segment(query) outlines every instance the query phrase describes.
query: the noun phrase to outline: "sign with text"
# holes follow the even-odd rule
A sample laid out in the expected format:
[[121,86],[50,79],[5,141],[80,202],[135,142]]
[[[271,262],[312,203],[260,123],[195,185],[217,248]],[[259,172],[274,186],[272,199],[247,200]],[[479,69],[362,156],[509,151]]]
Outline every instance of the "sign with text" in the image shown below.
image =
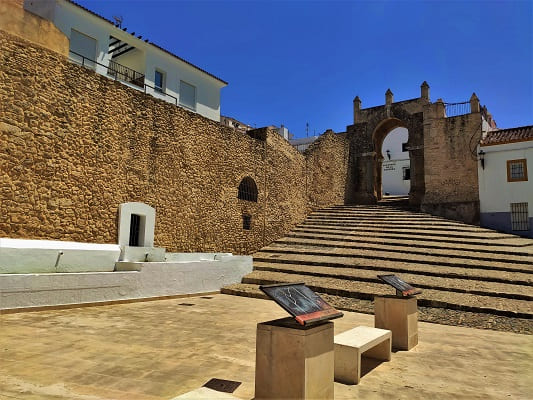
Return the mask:
[[421,290],[413,287],[401,279],[397,276],[392,274],[386,275],[378,275],[378,278],[385,282],[396,289],[397,293],[402,295],[400,296],[407,296],[414,295],[422,293]]
[[338,318],[343,316],[343,313],[337,310],[330,305],[303,283],[289,283],[287,284],[261,285],[260,289],[293,316],[300,325],[309,325],[320,321]]

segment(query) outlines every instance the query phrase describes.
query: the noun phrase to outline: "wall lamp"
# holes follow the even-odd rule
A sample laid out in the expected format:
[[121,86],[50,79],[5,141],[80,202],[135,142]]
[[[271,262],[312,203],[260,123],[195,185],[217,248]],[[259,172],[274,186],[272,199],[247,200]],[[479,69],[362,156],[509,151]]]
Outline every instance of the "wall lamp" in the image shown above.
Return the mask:
[[390,161],[391,157],[390,150],[387,149],[386,152],[388,158]]
[[485,153],[481,148],[479,152],[478,151],[479,158],[481,165],[481,166],[484,171],[485,165]]

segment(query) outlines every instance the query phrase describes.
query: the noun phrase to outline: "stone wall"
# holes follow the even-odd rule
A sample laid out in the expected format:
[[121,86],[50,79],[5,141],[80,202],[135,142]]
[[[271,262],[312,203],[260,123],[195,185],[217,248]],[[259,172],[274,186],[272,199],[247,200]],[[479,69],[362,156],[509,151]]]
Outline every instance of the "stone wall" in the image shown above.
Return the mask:
[[[318,162],[316,169],[308,166],[308,178],[317,182],[316,172],[326,168],[329,174],[316,192],[306,186],[306,159],[277,134],[266,129],[242,133],[140,92],[70,62],[63,56],[0,30],[0,236],[15,238],[50,239],[108,243],[117,243],[117,212],[120,202],[142,201],[156,209],[155,245],[171,251],[224,251],[247,254],[282,236],[303,219],[308,211],[308,196],[317,207],[342,202],[344,184],[335,167]],[[239,182],[246,176],[253,177],[258,188],[258,203],[237,199]],[[252,230],[243,230],[242,214],[252,215]],[[342,140],[334,136],[325,138],[323,146],[330,152],[337,148],[327,143]],[[315,150],[307,163],[327,159]],[[328,183],[330,191],[322,190]]]
[[321,136],[305,151],[306,161],[306,186],[308,194],[309,208],[314,209],[336,204],[344,204],[346,199],[347,194],[350,190],[350,186],[348,174],[349,149],[350,141],[346,133],[338,133],[328,130]]
[[482,115],[478,112],[448,118],[444,118],[444,104],[439,101],[428,106],[424,113],[425,129],[424,148],[425,194],[422,206],[422,211],[470,223],[479,223],[479,199],[476,148],[481,136]]

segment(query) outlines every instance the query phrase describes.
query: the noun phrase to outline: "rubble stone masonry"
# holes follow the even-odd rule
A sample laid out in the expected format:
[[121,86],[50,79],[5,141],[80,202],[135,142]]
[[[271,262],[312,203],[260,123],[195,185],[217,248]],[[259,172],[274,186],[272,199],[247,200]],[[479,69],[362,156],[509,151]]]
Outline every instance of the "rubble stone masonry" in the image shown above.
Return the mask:
[[[155,245],[171,251],[222,251],[247,254],[282,236],[303,219],[310,208],[343,203],[345,184],[341,171],[346,161],[346,144],[341,135],[328,133],[321,144],[308,152],[307,159],[276,133],[264,129],[253,132],[253,136],[239,132],[181,108],[150,96],[69,62],[64,55],[0,30],[0,237],[65,240],[85,242],[117,243],[117,213],[119,204],[136,200],[156,208]],[[237,199],[239,182],[246,176],[254,178],[258,189],[258,203]],[[243,230],[242,214],[252,215],[251,230]]]

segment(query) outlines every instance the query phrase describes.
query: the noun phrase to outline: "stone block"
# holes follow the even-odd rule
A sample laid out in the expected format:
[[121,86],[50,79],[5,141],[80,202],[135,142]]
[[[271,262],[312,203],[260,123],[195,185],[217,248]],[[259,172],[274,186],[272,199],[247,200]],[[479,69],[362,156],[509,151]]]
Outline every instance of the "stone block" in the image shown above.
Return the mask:
[[392,331],[392,348],[399,350],[409,350],[418,344],[418,322],[417,299],[413,297],[379,296],[381,297],[375,297],[375,327]]
[[255,399],[334,399],[334,365],[333,322],[327,322],[311,326],[301,326],[291,318],[276,320],[257,324],[255,393]]

